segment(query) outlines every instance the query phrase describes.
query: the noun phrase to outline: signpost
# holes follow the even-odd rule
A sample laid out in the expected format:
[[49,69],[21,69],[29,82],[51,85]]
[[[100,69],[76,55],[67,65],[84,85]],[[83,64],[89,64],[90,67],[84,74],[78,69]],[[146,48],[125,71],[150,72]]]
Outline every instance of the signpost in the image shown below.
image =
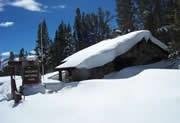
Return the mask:
[[19,94],[17,87],[16,88],[15,74],[16,68],[20,68],[18,67],[21,66],[21,62],[17,61],[19,62],[15,61],[9,61],[8,63],[10,71],[10,75],[11,85],[11,91],[12,99],[14,99],[15,103],[16,104],[20,103],[18,102],[22,99],[21,95],[22,96],[20,92]]
[[22,77],[23,81],[23,85],[32,84],[36,84],[41,82],[40,71],[39,62],[33,61],[25,61],[27,62],[23,63],[23,72]]
[[[28,61],[29,60],[17,61],[12,61],[14,60],[8,62],[8,64],[10,69],[11,85],[11,91],[12,97],[15,101],[15,104],[18,104],[19,102],[22,98],[21,99],[22,94],[23,94],[21,89],[22,89],[24,85],[26,85],[37,84],[41,82],[40,65],[40,64],[39,60],[36,60],[32,61],[34,60]],[[18,89],[17,89],[16,85],[15,76],[17,71],[19,71],[21,73],[22,79],[22,85],[20,90]]]

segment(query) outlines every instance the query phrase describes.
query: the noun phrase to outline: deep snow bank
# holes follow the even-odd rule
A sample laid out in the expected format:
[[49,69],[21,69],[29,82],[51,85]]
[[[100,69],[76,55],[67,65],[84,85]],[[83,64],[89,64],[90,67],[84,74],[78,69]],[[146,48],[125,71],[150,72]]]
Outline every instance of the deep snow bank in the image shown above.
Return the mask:
[[137,75],[145,70],[150,69],[179,69],[180,67],[180,59],[178,58],[174,59],[172,59],[162,60],[162,61],[151,64],[145,65],[141,65],[129,67],[123,69],[117,72],[114,72],[109,74],[104,77],[104,79],[120,79],[132,77]]
[[[0,77],[0,101],[3,100],[7,100],[11,98],[11,85],[9,84],[11,84],[10,80],[10,76],[5,76],[7,77]],[[18,88],[21,84],[22,86],[22,80],[20,76],[16,76],[15,78],[16,80],[16,84]]]
[[25,101],[21,104],[14,108],[12,108],[13,101],[8,102],[4,101],[0,103],[0,115],[1,123],[43,123],[47,123],[51,122],[56,123],[119,123],[180,123],[180,116],[179,118],[180,111],[180,70],[149,69],[143,71],[137,75],[128,79],[104,80],[93,80],[71,83],[67,84],[65,88],[57,93],[49,94],[39,94],[31,96],[27,96]]

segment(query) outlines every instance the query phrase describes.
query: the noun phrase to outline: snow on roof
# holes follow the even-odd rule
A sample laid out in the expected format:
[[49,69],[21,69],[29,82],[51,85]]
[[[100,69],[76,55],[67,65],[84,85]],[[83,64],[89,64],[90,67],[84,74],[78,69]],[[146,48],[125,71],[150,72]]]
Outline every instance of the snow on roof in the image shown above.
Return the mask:
[[14,61],[20,61],[19,57],[15,57],[17,58],[14,58]]
[[29,52],[31,55],[36,55],[36,51],[33,50]]
[[35,55],[28,55],[26,58],[26,60],[31,61],[36,61],[37,60],[37,56]]
[[144,38],[147,42],[150,38],[150,41],[158,46],[163,49],[167,51],[168,51],[168,47],[163,43],[154,37],[152,35],[150,31],[146,30],[141,30],[139,31],[135,31],[122,36],[117,37],[113,39],[108,39],[100,42],[96,44],[82,50],[70,56],[63,60],[64,63],[56,67],[57,69],[74,67],[79,68],[92,68],[104,65],[105,64],[112,61],[113,60],[118,56],[125,53]]

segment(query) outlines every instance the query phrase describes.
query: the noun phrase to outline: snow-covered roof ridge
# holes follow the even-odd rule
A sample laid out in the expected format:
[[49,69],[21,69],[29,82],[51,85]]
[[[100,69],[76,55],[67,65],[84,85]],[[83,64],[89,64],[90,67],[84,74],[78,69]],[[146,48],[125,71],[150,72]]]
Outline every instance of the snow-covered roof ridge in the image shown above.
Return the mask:
[[141,41],[142,41],[143,37],[147,42],[149,40],[161,48],[167,51],[168,51],[168,47],[163,43],[154,37],[152,35],[150,31],[146,30],[141,30],[139,31],[135,31],[112,39],[108,39],[100,42],[96,44],[82,50],[70,56],[63,60],[64,63],[56,67],[57,68],[67,68],[71,67],[82,68],[92,68],[100,66],[105,64],[113,60],[118,56],[122,54],[123,54],[129,50],[135,45]]

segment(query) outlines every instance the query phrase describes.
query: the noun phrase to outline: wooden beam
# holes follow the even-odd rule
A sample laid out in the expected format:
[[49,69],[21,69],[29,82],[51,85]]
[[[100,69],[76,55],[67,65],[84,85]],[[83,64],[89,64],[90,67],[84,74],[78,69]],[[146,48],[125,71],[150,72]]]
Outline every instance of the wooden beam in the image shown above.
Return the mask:
[[60,70],[59,73],[59,81],[62,81],[62,74]]

